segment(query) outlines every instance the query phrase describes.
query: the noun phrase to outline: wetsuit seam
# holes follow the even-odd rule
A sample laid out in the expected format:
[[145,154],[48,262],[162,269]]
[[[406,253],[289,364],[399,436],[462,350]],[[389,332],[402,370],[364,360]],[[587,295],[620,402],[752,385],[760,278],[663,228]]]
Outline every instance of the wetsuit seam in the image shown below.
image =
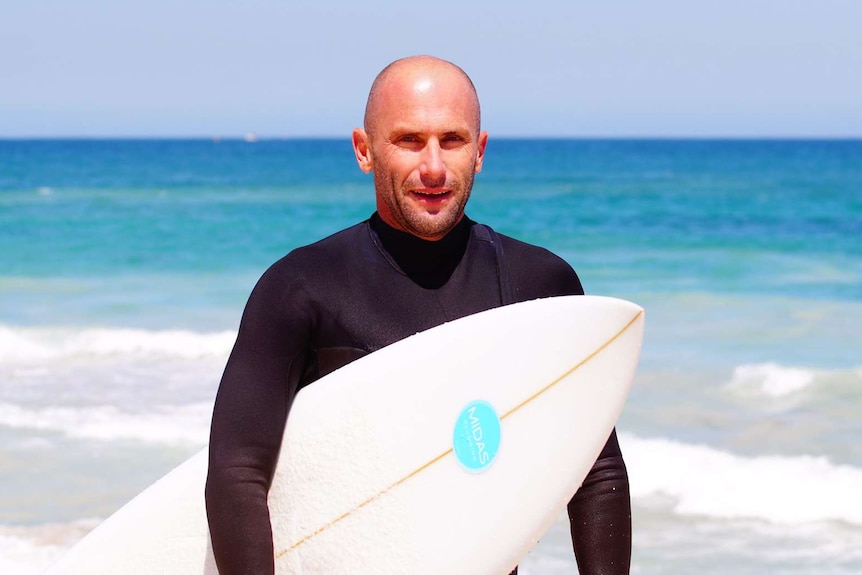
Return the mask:
[[382,244],[382,242],[379,237],[370,224],[370,220],[365,220],[364,224],[369,237],[372,243],[380,254],[382,255],[389,265],[395,269],[401,275],[409,278],[408,274],[400,267],[389,252],[385,248]]

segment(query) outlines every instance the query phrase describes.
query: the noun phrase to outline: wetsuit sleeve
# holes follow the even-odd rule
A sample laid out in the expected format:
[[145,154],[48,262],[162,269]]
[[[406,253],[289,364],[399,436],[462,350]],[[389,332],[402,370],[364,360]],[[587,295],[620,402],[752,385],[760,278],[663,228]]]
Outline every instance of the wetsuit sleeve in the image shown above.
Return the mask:
[[568,505],[568,510],[573,546],[580,573],[584,575],[625,575],[629,573],[631,554],[631,514],[629,486],[626,468],[614,430],[585,481]]
[[287,414],[302,374],[308,335],[307,305],[303,305],[282,274],[270,269],[261,279],[251,294],[243,315],[236,343],[229,358],[218,390],[212,421],[209,452],[209,466],[205,492],[207,514],[215,559],[220,575],[268,575],[274,572],[272,534],[267,499],[276,464]]
[[[631,509],[628,477],[626,468],[614,429],[591,470],[567,507],[570,523],[573,547],[580,575],[625,575],[629,574],[631,555]],[[580,295],[585,294],[578,279],[577,284],[571,283],[569,293]]]
[[[631,509],[627,471],[614,430],[584,482],[567,507],[570,523],[573,548],[581,575],[628,574],[631,556]],[[566,295],[583,295],[584,291],[577,275],[567,263],[546,251],[525,252],[516,241],[506,246],[515,286],[515,295],[517,300]]]

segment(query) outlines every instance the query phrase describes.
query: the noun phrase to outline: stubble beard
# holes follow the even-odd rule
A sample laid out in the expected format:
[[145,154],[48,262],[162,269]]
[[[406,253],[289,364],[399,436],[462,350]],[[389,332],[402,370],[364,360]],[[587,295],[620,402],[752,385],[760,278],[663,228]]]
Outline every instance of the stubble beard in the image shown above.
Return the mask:
[[474,176],[472,170],[464,179],[458,182],[456,186],[450,186],[452,193],[444,207],[436,213],[431,213],[423,209],[412,199],[409,190],[411,186],[408,182],[403,187],[398,185],[393,179],[381,174],[378,182],[378,173],[375,172],[375,183],[379,190],[381,184],[389,188],[390,193],[382,195],[390,212],[400,226],[406,231],[421,238],[442,238],[458,224],[463,215],[472,190]]

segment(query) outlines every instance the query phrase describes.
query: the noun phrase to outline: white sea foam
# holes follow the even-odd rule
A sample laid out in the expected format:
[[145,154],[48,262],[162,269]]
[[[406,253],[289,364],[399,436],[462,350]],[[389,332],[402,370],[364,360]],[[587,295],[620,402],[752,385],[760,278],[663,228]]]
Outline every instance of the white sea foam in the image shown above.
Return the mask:
[[798,524],[823,521],[839,521],[862,526],[862,505],[858,504],[862,483],[862,469],[845,465],[837,465],[820,456],[772,456],[744,457],[705,446],[688,444],[665,439],[645,439],[622,433],[620,439],[629,470],[632,496],[646,500],[652,497],[669,498],[673,501],[673,511],[679,514],[731,519],[757,519],[779,524]]
[[28,527],[18,527],[0,526],[0,573],[7,575],[35,575],[41,573],[54,562],[70,547],[94,527],[98,522],[94,520],[84,520],[66,524],[53,524]]
[[164,356],[191,359],[213,356],[227,356],[236,338],[236,333],[232,331],[205,333],[177,330],[153,330],[94,328],[75,330],[67,328],[23,328],[0,326],[0,363],[20,363],[93,356],[97,357],[127,355],[144,356]]
[[114,406],[66,407],[44,407],[31,409],[0,401],[0,425],[17,429],[54,432],[73,438],[101,440],[105,441],[132,440],[154,443],[203,445],[207,440],[212,404],[204,403],[156,408],[145,413],[132,413],[123,411]]
[[759,393],[770,397],[781,397],[790,395],[808,387],[814,382],[817,375],[815,370],[796,367],[788,367],[773,363],[763,363],[759,364],[748,364],[739,366],[734,369],[731,380],[728,385],[730,389]]
[[66,547],[54,545],[39,545],[26,538],[9,536],[0,534],[0,572],[10,575],[36,575],[40,573],[61,556]]

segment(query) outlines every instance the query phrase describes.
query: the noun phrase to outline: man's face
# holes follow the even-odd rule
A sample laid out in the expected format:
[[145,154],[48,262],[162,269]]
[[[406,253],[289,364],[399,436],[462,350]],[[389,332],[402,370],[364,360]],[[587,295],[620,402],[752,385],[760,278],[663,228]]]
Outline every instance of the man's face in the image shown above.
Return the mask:
[[354,144],[361,169],[374,172],[378,212],[383,220],[391,226],[427,240],[438,240],[447,234],[462,218],[473,184],[474,174],[481,170],[487,134],[478,132],[478,107],[473,93],[461,76],[438,71],[434,73],[418,73],[390,81],[380,93],[376,104],[374,118],[367,132],[358,129],[354,133]]

